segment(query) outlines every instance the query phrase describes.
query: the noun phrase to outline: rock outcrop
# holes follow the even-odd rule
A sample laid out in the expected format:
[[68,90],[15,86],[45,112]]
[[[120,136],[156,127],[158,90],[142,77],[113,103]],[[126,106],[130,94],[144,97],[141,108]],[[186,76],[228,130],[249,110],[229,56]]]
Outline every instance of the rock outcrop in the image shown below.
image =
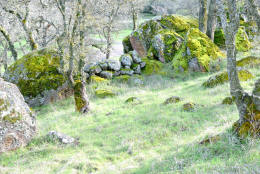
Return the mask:
[[198,23],[196,19],[181,16],[173,15],[166,15],[161,17],[157,17],[144,23],[140,25],[138,29],[124,39],[123,44],[125,53],[133,50],[137,52],[142,59],[151,60],[155,60],[159,61],[163,63],[172,62],[173,67],[175,70],[188,71],[201,71],[205,72],[210,70],[210,63],[220,57],[224,56],[217,46],[203,33],[199,31],[198,27]]
[[20,147],[26,146],[32,139],[36,132],[36,123],[34,115],[28,106],[25,102],[23,97],[16,85],[6,82],[0,78],[0,153],[1,153],[18,149]]

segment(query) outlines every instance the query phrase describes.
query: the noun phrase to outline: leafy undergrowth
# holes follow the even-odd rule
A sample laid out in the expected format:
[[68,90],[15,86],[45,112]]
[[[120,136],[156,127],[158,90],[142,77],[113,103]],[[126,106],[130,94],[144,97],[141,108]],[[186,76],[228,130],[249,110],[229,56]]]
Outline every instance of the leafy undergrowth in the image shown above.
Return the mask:
[[[256,140],[239,141],[230,131],[231,126],[239,117],[235,106],[221,105],[222,100],[229,95],[229,88],[228,84],[211,89],[205,89],[200,85],[213,74],[194,73],[183,76],[174,76],[170,74],[164,77],[155,75],[145,78],[145,85],[141,86],[113,83],[109,84],[89,85],[88,90],[91,103],[91,112],[85,116],[75,113],[74,102],[72,98],[39,108],[33,108],[37,114],[38,134],[30,145],[17,151],[4,154],[0,156],[0,174],[33,174],[60,173],[69,174],[74,173],[121,174],[196,173],[257,173],[260,169],[260,142]],[[80,144],[75,147],[61,145],[57,143],[50,143],[45,140],[44,136],[51,130],[59,131],[74,137],[79,138]],[[94,96],[95,88],[112,90],[118,94],[113,98],[99,99]],[[221,134],[220,141],[213,144],[205,145],[198,144],[203,138]],[[172,96],[178,96],[182,98],[181,102],[175,104],[163,105],[164,100]],[[194,112],[184,112],[181,105],[190,102],[197,104]],[[130,97],[138,97],[142,102],[136,105],[124,103]],[[251,91],[255,80],[242,83],[246,90]],[[256,69],[251,70],[256,77],[260,78],[260,72]]]

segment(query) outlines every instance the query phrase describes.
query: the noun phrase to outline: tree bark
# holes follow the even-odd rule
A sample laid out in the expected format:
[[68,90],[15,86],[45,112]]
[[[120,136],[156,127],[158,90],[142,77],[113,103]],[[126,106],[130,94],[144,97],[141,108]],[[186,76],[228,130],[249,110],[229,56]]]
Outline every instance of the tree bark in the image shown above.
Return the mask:
[[209,38],[214,42],[214,36],[216,28],[217,21],[216,12],[217,11],[216,6],[216,0],[210,0],[209,9],[207,23],[207,31],[206,33]]
[[258,31],[260,31],[260,15],[258,11],[258,7],[255,1],[256,0],[246,0],[247,2],[248,10],[250,14],[251,15],[253,16],[255,21],[256,21],[258,27]]
[[2,33],[2,34],[6,40],[9,46],[9,48],[11,52],[14,59],[14,61],[16,61],[18,56],[17,51],[15,49],[13,42],[11,40],[10,35],[6,32],[8,31],[4,31],[6,30],[1,26],[0,27],[0,33]]
[[207,25],[207,0],[199,0],[200,7],[199,12],[199,30],[204,33],[206,33]]
[[84,114],[89,112],[90,108],[89,107],[89,101],[86,91],[86,86],[85,82],[81,81],[77,81],[74,86],[74,98],[75,102],[76,110],[77,111]]

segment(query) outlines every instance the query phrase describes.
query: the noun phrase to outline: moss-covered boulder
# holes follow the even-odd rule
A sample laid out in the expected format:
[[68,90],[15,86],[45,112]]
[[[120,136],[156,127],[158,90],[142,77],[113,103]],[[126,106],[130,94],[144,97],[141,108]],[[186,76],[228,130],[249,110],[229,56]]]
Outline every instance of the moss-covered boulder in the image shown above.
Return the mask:
[[187,103],[186,102],[183,106],[183,110],[187,112],[191,112],[195,110],[196,104],[191,102]]
[[112,97],[116,95],[113,91],[104,89],[99,89],[95,91],[95,93],[96,97],[101,98],[103,98]]
[[26,146],[36,134],[36,122],[35,116],[32,112],[27,104],[25,103],[24,99],[16,85],[6,82],[0,78],[0,154],[4,152],[9,151],[15,150],[20,147]]
[[[236,49],[239,51],[245,52],[251,49],[252,47],[251,42],[250,42],[247,34],[244,27],[240,27],[238,30],[236,37]],[[225,35],[223,29],[218,29],[215,31],[214,42],[215,44],[221,47],[225,47]]]
[[178,70],[180,69],[189,70],[191,62],[191,60],[197,60],[200,71],[209,71],[210,63],[220,57],[224,56],[222,52],[220,50],[205,34],[201,32],[197,28],[193,28],[188,31],[188,32],[185,38],[185,41],[181,47],[178,51],[173,59],[173,65],[174,69]]
[[[229,81],[228,77],[228,73],[226,72],[222,72],[224,73],[221,73],[209,78],[207,81],[202,84],[202,86],[203,86],[207,88],[211,88],[215,87],[219,85],[221,85],[228,82]],[[254,78],[253,74],[246,70],[239,70],[238,72],[239,80],[242,81],[247,81]]]
[[59,91],[64,91],[64,89],[68,87],[66,84],[66,79],[60,71],[59,72],[60,66],[60,58],[56,50],[43,49],[43,50],[33,52],[26,55],[17,61],[12,65],[8,69],[4,75],[5,80],[15,84],[18,86],[26,101],[30,106],[38,106],[42,105],[59,98]]
[[181,100],[181,98],[176,96],[172,96],[174,97],[171,97],[165,100],[163,104],[165,105],[179,103]]
[[133,50],[130,40],[130,36],[128,36],[124,38],[122,42],[124,50],[124,53],[129,53],[127,52],[133,51]]

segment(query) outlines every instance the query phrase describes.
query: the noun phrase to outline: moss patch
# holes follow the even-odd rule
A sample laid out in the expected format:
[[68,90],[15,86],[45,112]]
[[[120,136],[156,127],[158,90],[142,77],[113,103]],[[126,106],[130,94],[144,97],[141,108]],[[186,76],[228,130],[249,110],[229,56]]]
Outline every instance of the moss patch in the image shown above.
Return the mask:
[[94,75],[90,77],[90,81],[93,83],[106,83],[110,81],[108,80],[103,78],[95,75]]
[[[204,87],[208,88],[212,88],[225,83],[229,81],[228,77],[228,73],[226,72],[222,72],[224,73],[221,73],[215,76],[211,77],[205,82],[203,84]],[[242,81],[246,81],[254,78],[254,76],[249,71],[245,70],[241,70],[239,71],[238,72],[239,80]]]
[[149,58],[143,58],[145,59],[141,59],[146,63],[145,69],[144,67],[143,72],[145,75],[160,74],[164,74],[163,70],[162,72],[163,65],[164,64],[160,62],[160,61],[148,59]]
[[112,97],[116,95],[113,91],[102,89],[97,90],[95,91],[95,95],[100,98]]

